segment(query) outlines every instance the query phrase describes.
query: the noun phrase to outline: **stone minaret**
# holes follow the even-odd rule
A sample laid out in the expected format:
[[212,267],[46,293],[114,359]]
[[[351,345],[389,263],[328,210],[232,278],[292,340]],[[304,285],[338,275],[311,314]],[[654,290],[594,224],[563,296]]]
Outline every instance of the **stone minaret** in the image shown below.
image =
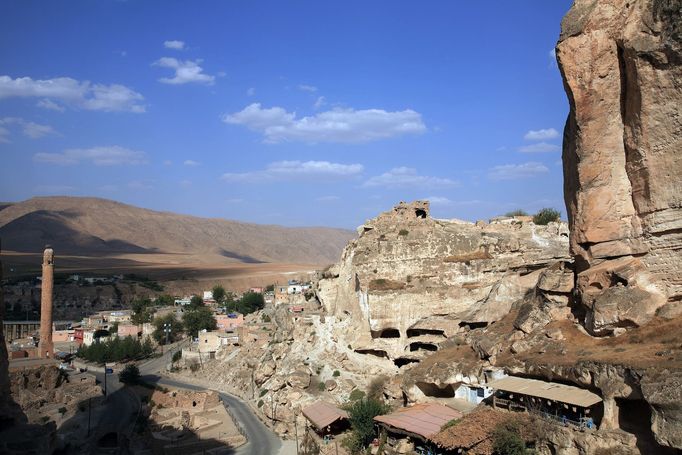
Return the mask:
[[39,356],[42,358],[52,358],[54,354],[54,348],[52,340],[52,331],[53,327],[52,312],[54,261],[54,253],[49,244],[44,251],[42,267],[41,313],[40,337],[39,348]]

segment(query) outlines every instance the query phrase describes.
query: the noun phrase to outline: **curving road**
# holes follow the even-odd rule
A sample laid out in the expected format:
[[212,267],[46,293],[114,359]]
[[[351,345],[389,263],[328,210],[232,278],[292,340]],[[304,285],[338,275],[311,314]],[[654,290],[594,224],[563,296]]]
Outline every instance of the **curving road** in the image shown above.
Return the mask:
[[[229,407],[231,412],[244,430],[249,442],[235,450],[231,450],[226,453],[261,455],[274,455],[278,453],[282,445],[282,441],[260,421],[247,404],[237,397],[223,392],[217,391],[224,404]],[[206,390],[206,388],[186,382],[160,376],[158,373],[164,370],[166,365],[170,361],[171,349],[162,356],[139,365],[143,380],[171,387],[200,391]],[[181,345],[176,345],[174,350],[178,349]]]

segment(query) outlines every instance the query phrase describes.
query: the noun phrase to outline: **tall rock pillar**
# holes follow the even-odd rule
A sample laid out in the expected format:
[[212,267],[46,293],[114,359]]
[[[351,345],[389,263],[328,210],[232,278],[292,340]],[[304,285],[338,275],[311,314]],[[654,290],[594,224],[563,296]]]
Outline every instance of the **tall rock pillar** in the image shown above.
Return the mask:
[[594,335],[606,335],[645,323],[659,311],[676,314],[682,305],[682,114],[682,0],[576,0],[563,20],[556,52],[570,106],[563,143],[564,191],[570,227],[570,243],[577,270],[576,288],[586,311],[586,326]]
[[54,355],[54,348],[52,340],[53,321],[52,316],[53,292],[54,270],[54,252],[49,246],[44,250],[42,268],[41,310],[40,338],[39,349],[40,357],[45,358],[52,358]]

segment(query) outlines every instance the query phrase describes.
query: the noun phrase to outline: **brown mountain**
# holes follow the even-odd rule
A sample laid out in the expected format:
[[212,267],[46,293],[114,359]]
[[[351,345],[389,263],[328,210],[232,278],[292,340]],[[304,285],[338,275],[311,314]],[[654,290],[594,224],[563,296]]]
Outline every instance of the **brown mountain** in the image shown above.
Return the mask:
[[180,257],[190,255],[204,263],[226,262],[239,263],[277,263],[328,264],[337,261],[344,246],[354,235],[353,231],[322,227],[294,228],[246,223],[222,219],[210,219],[144,209],[104,199],[72,197],[40,197],[4,206],[0,212],[0,233],[3,249],[21,253],[41,252],[46,244],[51,244],[60,255],[95,257],[130,255],[176,255]]

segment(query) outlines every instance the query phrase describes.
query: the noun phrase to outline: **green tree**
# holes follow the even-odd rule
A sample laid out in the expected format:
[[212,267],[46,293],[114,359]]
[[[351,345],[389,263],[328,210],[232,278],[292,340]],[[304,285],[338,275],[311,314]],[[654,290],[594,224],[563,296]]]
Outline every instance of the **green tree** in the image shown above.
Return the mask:
[[140,375],[139,368],[134,364],[127,364],[124,368],[119,374],[119,381],[122,383],[131,385],[140,382]]
[[265,304],[263,295],[259,293],[247,292],[241,298],[237,305],[237,311],[243,314],[249,314],[259,310],[263,308]]
[[156,297],[155,304],[161,306],[170,306],[174,305],[175,300],[171,295],[167,294],[163,294],[161,295]]
[[197,295],[193,295],[190,300],[190,308],[195,308],[204,306],[203,298]]
[[348,419],[350,423],[352,432],[350,436],[345,442],[348,448],[354,453],[358,453],[368,446],[376,436],[374,421],[374,417],[384,414],[390,411],[390,407],[380,401],[368,398],[364,398],[352,402],[346,405],[345,409],[348,413]]
[[216,285],[212,288],[212,292],[213,298],[219,305],[223,303],[226,297],[226,292],[223,286],[220,285]]
[[133,312],[131,316],[131,321],[133,324],[140,325],[146,323],[151,322],[153,315],[153,305],[152,301],[148,298],[140,298],[133,300],[131,305]]
[[555,209],[551,208],[543,208],[535,214],[533,218],[533,222],[538,225],[546,225],[551,222],[559,221],[560,217],[560,212]]
[[[167,339],[170,343],[177,341],[183,330],[183,325],[181,321],[177,320],[174,313],[172,313],[153,319],[154,330],[151,336],[160,344],[166,344]],[[170,331],[167,336],[165,329],[167,323],[170,327]]]
[[217,322],[211,310],[206,307],[203,306],[195,308],[191,308],[184,313],[183,318],[183,324],[188,334],[193,337],[197,337],[200,330],[215,330],[217,327]]
[[519,216],[528,216],[528,213],[522,209],[515,209],[517,210],[510,211],[504,214],[504,216],[510,217]]
[[119,322],[113,322],[109,328],[109,332],[112,333],[117,333],[118,331]]
[[528,452],[526,448],[524,439],[522,438],[518,424],[510,419],[502,422],[495,427],[492,433],[493,447],[493,452],[497,455],[526,455]]

